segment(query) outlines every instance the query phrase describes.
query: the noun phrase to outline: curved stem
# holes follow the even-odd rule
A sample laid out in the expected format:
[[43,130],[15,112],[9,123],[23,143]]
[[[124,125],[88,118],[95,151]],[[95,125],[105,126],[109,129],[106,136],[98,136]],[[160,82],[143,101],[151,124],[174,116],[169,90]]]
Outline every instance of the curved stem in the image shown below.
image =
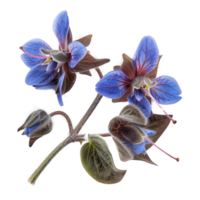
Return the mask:
[[[69,116],[66,112],[60,110],[56,110],[50,113],[51,116],[60,115],[64,116],[67,122],[69,130],[67,131],[71,134],[69,136],[64,138],[56,145],[49,152],[33,171],[28,177],[27,176],[26,182],[28,185],[35,186],[39,179],[46,170],[51,164],[61,153],[61,152],[65,150],[70,143],[75,143],[77,142],[81,144],[85,141],[85,133],[81,132],[86,124],[90,119],[102,101],[104,97],[100,94],[96,93],[93,99],[82,116],[81,116],[76,124],[74,130],[73,128],[73,124],[70,117]],[[97,68],[96,70],[98,74],[100,79],[104,76],[100,68]],[[107,132],[106,134],[103,133],[104,136],[108,136]]]
[[56,115],[60,115],[64,116],[68,123],[69,129],[70,134],[73,130],[73,126],[70,118],[65,112],[59,111],[54,111],[56,112],[52,112],[50,115],[51,117]]
[[100,69],[98,67],[94,69],[97,71],[97,72],[101,80],[102,77],[103,79],[103,75]]
[[[94,98],[91,102],[82,116],[82,118],[81,116],[76,124],[75,128],[71,131],[69,136],[64,138],[55,146],[52,149],[44,158],[38,165],[35,169],[29,176],[26,180],[26,183],[32,186],[35,185],[38,181],[40,177],[48,167],[61,153],[63,151],[67,148],[68,145],[74,141],[82,142],[85,140],[82,138],[83,134],[79,134],[83,129],[85,125],[90,119],[90,118],[98,107],[103,99],[103,96],[99,94],[95,94]],[[79,136],[80,138],[80,140],[78,140]],[[56,112],[55,110],[54,115]],[[73,139],[76,138],[78,138],[77,139]]]

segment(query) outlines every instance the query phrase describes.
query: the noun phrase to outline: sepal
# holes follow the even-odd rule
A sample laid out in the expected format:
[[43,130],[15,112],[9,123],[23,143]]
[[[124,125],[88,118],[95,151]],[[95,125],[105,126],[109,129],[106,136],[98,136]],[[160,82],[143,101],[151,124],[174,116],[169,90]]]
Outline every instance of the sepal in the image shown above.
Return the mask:
[[[29,146],[31,147],[36,140],[44,135],[48,134],[52,129],[52,125],[51,116],[47,114],[44,110],[38,109],[40,110],[35,111],[28,116],[28,117],[22,126],[18,128],[18,131],[25,129],[23,135],[28,135],[26,136],[30,138]],[[35,139],[30,139],[33,138]]]

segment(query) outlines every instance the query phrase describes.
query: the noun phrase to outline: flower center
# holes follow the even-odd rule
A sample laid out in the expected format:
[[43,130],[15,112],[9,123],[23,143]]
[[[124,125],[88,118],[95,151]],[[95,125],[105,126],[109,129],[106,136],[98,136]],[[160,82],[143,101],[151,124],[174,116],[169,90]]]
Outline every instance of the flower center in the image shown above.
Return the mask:
[[134,89],[139,89],[144,86],[145,86],[145,84],[143,80],[144,80],[143,77],[137,77],[132,81],[131,85],[132,85]]

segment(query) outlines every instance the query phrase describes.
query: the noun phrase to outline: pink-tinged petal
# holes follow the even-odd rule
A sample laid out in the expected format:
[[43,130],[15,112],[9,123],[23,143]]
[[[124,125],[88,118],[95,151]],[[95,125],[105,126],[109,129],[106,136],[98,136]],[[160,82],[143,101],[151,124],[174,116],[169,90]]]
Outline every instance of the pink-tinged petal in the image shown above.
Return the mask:
[[176,80],[173,78],[169,76],[161,76],[155,79],[154,78],[155,84],[155,85],[151,87],[150,88],[150,92],[151,94],[159,104],[163,104],[167,105],[169,104],[173,104],[181,100],[183,98],[179,96],[177,96],[181,94],[181,90]]
[[81,43],[86,47],[89,46],[90,43],[92,38],[92,35],[88,35],[78,40],[75,40]]
[[145,75],[151,71],[156,67],[159,57],[159,51],[155,40],[150,36],[146,36],[144,37],[143,37],[139,45],[133,58],[133,66],[137,73],[137,76],[141,76]]
[[42,53],[41,50],[41,49],[48,50],[52,50],[50,46],[47,43],[40,39],[33,39],[31,40],[26,43],[21,47],[20,48],[20,49],[25,52],[24,53],[31,57],[40,59],[44,58],[42,59],[47,59],[48,57],[48,56]]
[[99,57],[95,57],[93,54],[88,51],[87,52],[84,58],[73,68],[70,67],[70,71],[74,73],[79,73],[91,70],[92,69],[94,69],[98,67],[102,67],[103,65],[107,65],[112,62],[112,58],[107,57],[103,58]]
[[67,50],[67,37],[69,25],[69,21],[68,16],[66,11],[63,11],[59,13],[55,19],[53,25],[53,30],[57,38],[61,49],[63,50]]
[[77,41],[70,43],[68,47],[70,54],[71,52],[71,57],[69,63],[68,61],[68,65],[72,68],[74,68],[78,63],[80,61],[84,58],[87,52],[87,50],[84,45]]
[[135,77],[135,71],[133,66],[132,59],[125,54],[123,54],[123,62],[121,66],[120,70],[122,70],[127,77],[131,80],[133,80]]
[[31,57],[25,54],[23,54],[22,53],[21,58],[25,65],[29,67],[30,68],[34,67],[38,64],[40,64],[44,63],[46,59],[41,58],[43,59],[35,58]]

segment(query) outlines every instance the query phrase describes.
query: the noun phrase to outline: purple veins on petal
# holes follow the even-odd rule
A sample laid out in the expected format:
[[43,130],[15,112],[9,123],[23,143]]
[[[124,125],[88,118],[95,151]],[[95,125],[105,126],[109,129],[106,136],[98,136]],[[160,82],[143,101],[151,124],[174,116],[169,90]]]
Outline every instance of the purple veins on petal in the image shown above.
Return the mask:
[[51,50],[52,50],[50,46],[47,43],[40,39],[33,39],[29,41],[23,45],[21,49],[25,52],[23,53],[25,53],[31,57],[37,58],[41,59],[42,58],[44,59],[49,58],[47,56],[42,53],[40,49]]
[[179,95],[182,93],[180,88],[176,80],[173,78],[169,76],[161,76],[153,80],[156,82],[154,86],[150,87],[150,92],[151,94],[159,104],[163,104],[167,105],[168,104],[173,104],[181,100],[183,98],[177,95]]
[[116,70],[108,73],[96,84],[96,91],[100,94],[108,98],[114,99],[117,98],[121,97],[127,90],[129,87],[131,83],[130,81],[121,70]]
[[22,60],[27,67],[31,68],[37,65],[37,64],[41,64],[46,61],[44,60],[46,59],[40,58],[42,59],[31,57],[25,54],[22,54],[21,57]]
[[159,51],[155,40],[150,36],[146,36],[142,38],[141,42],[140,42],[135,54],[134,53],[133,62],[133,66],[136,71],[137,76],[141,76],[145,75],[151,71],[156,67],[158,61],[159,55]]
[[87,52],[87,50],[84,45],[77,41],[73,41],[75,42],[70,43],[68,47],[70,54],[71,52],[71,56],[70,60],[68,64],[71,68],[74,68],[80,60],[82,60],[85,56]]
[[150,115],[151,113],[151,105],[150,103],[145,96],[139,101],[138,102],[135,96],[130,97],[132,96],[130,94],[128,97],[128,102],[131,104],[136,106],[147,119]]
[[39,127],[40,123],[38,123],[33,126],[25,129],[24,134],[25,135],[29,136],[29,134]]
[[45,85],[51,82],[55,76],[56,75],[56,71],[55,70],[51,71],[46,71],[47,65],[45,65],[39,64],[32,68],[31,69],[27,75],[25,81],[27,85]]
[[67,11],[63,11],[59,13],[55,19],[53,23],[53,30],[58,40],[59,44],[61,48],[61,49],[66,50],[67,50],[67,36],[69,25],[69,21],[67,13]]

